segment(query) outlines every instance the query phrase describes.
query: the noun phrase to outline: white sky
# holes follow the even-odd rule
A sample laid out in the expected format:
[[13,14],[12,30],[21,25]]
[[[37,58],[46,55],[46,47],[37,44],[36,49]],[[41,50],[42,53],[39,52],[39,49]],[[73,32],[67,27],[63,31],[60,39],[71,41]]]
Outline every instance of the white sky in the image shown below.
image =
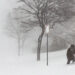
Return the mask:
[[8,13],[16,4],[16,0],[0,0],[0,30],[6,23],[6,17]]

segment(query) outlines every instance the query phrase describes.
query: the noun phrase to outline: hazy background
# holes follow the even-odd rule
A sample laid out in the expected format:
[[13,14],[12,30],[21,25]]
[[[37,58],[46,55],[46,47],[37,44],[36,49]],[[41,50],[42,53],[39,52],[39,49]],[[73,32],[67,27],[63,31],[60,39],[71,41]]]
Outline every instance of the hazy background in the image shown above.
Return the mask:
[[[36,61],[36,54],[29,54],[22,56],[19,57],[17,54],[18,53],[17,44],[16,40],[8,36],[5,32],[5,27],[7,24],[7,17],[8,13],[12,11],[12,8],[16,6],[16,0],[0,0],[0,75],[74,75],[75,73],[75,66],[73,65],[71,65],[67,66],[66,63],[67,62],[66,57],[66,49],[65,49],[62,51],[54,52],[49,54],[49,66],[46,66],[46,53],[41,53],[41,61],[39,62]],[[49,34],[49,49],[50,51],[57,50],[65,48],[67,48],[67,46],[66,39],[69,43],[73,43],[75,38],[74,32],[75,30],[74,31],[75,23],[75,18],[72,18],[71,20],[64,24],[64,25],[67,24],[65,25],[67,26],[63,27],[59,25],[58,25],[54,28],[57,30],[53,31],[51,30]],[[29,52],[27,53],[31,52],[29,53],[33,52],[36,52],[37,46],[37,40],[39,35],[41,31],[42,30],[38,27],[37,29],[36,27],[30,32],[29,32],[25,40],[24,53]],[[44,35],[42,47],[42,51],[46,52],[46,35]],[[56,35],[58,34],[59,36]]]
[[[75,23],[75,17],[72,18],[72,19],[67,22],[63,23],[63,26],[61,26],[58,24],[54,27],[54,31],[52,30],[50,30],[49,37],[49,49],[50,51],[61,50],[67,48],[68,46],[67,42],[69,42],[69,44],[74,43],[75,43],[74,41],[75,35],[74,36],[75,32],[74,28],[75,26],[74,27]],[[7,35],[5,32],[5,29],[4,29],[7,24],[7,17],[8,13],[12,11],[12,9],[18,5],[17,3],[16,5],[16,1],[18,0],[0,0],[0,46],[1,44],[0,49],[1,52],[0,53],[4,52],[10,55],[12,55],[17,53],[17,45],[15,40]],[[38,26],[36,29],[36,27],[28,33],[25,39],[24,51],[27,52],[25,51],[30,52],[36,52],[37,48],[37,42],[39,35],[41,31],[41,30]],[[46,35],[44,35],[43,40],[42,47],[42,51],[44,51],[45,53],[46,49]],[[10,51],[10,54],[9,53]]]
[[[14,48],[15,46],[14,47],[10,47],[10,46],[13,46],[12,41],[10,38],[7,37],[7,35],[5,34],[5,30],[4,29],[7,23],[7,15],[9,13],[15,5],[16,2],[15,2],[16,0],[0,0],[0,55],[4,56],[4,54],[9,54],[8,52],[10,51],[11,53],[11,55],[13,50],[11,50],[12,48]],[[10,48],[11,48],[11,49]],[[1,58],[1,57],[0,57]]]

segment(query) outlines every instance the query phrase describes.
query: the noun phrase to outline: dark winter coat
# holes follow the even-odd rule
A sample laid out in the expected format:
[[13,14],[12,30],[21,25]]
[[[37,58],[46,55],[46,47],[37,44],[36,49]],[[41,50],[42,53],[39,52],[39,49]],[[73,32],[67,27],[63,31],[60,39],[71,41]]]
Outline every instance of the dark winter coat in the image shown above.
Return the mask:
[[74,54],[72,50],[71,49],[70,47],[67,51],[67,59],[69,60],[73,60],[74,58]]

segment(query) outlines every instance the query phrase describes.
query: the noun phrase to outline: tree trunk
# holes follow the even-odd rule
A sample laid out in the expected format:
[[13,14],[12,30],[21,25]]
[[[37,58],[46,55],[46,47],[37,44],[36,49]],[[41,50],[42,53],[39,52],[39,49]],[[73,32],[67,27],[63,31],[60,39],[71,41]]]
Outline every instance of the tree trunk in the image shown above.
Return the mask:
[[37,61],[40,61],[40,53],[42,40],[44,34],[44,30],[43,28],[41,34],[38,39],[38,43],[37,54]]
[[20,56],[20,36],[18,39],[18,56]]
[[24,46],[25,39],[22,39],[22,56],[24,52],[24,48],[23,50]]

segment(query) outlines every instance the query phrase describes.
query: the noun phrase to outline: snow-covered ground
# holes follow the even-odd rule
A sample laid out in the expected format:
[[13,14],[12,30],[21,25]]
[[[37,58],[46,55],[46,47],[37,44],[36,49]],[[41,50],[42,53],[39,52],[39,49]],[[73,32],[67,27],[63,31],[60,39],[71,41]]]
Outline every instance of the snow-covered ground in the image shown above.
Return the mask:
[[1,58],[3,59],[0,59],[0,75],[74,75],[75,73],[75,64],[66,65],[66,50],[62,50],[64,51],[61,51],[49,53],[49,64],[47,67],[46,62],[46,53],[42,53],[41,56],[41,61],[37,62],[36,59],[36,54],[28,53],[30,54],[24,54],[24,56],[19,56],[21,57],[15,56],[10,56],[12,55],[8,56],[10,55],[4,57],[0,57]]

